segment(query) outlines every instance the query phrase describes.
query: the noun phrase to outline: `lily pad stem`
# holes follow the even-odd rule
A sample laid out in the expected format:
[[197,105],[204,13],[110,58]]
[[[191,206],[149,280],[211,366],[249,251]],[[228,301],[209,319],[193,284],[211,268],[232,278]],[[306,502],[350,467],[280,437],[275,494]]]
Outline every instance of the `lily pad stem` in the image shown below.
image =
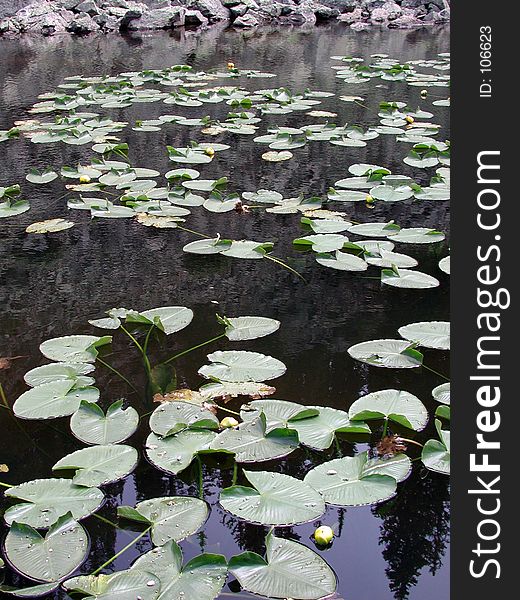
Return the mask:
[[299,278],[307,284],[307,280],[299,273],[291,267],[279,259],[270,255],[264,254],[264,258],[268,259],[285,268],[294,274]]
[[108,363],[102,360],[101,358],[97,357],[96,360],[115,374],[131,387],[134,391],[134,392],[139,393],[136,387],[121,373],[116,369],[113,367]]
[[444,379],[449,382],[450,380],[449,378],[442,374],[427,366],[426,364],[422,363],[422,366],[426,369],[438,376]]
[[205,239],[210,239],[208,236],[199,232],[177,225],[177,228],[192,234],[195,235],[196,235]]
[[0,486],[7,488],[10,488],[15,487],[13,485],[2,482],[0,482]]
[[93,572],[92,571],[91,576],[95,576],[99,573],[130,548],[138,541],[148,533],[152,528],[152,526],[150,526],[142,532],[128,544],[117,553],[110,558],[102,565]]
[[190,348],[183,351],[171,357],[162,363],[160,364],[164,365],[168,364],[178,358],[195,350],[225,337],[224,333],[217,336]]

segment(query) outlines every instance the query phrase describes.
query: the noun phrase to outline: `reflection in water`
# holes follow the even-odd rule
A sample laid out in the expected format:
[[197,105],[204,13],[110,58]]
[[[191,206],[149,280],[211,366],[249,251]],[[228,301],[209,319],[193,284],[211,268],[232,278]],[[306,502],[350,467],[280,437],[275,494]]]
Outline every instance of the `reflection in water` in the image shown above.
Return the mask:
[[389,584],[396,600],[406,600],[409,596],[411,587],[416,585],[422,569],[426,566],[434,575],[441,567],[449,536],[449,484],[447,478],[428,472],[419,467],[415,469],[409,478],[401,485],[395,498],[374,509],[374,513],[383,520],[380,541],[384,545],[383,556],[387,562],[386,572],[389,580]]
[[[353,362],[345,352],[351,344],[375,338],[394,337],[399,326],[414,321],[448,318],[449,308],[447,277],[434,291],[382,289],[378,281],[361,276],[331,272],[316,265],[310,255],[295,253],[290,242],[303,233],[298,219],[262,213],[215,215],[201,209],[192,212],[189,225],[195,230],[276,243],[276,254],[305,275],[308,285],[266,261],[237,261],[184,255],[180,248],[194,238],[182,232],[152,230],[124,220],[91,222],[87,215],[74,214],[75,228],[55,237],[29,237],[22,232],[30,222],[67,215],[62,186],[58,180],[47,186],[26,186],[32,210],[11,221],[4,219],[0,258],[0,299],[3,309],[0,356],[23,356],[1,378],[10,404],[24,391],[23,373],[43,362],[37,348],[44,339],[74,333],[93,333],[86,321],[117,305],[140,310],[165,305],[188,305],[197,315],[189,328],[160,342],[152,354],[153,362],[219,334],[214,312],[231,316],[257,314],[279,319],[283,327],[273,336],[247,345],[223,343],[196,351],[176,362],[179,386],[196,389],[202,382],[197,373],[208,352],[220,349],[247,349],[274,355],[289,367],[286,375],[272,383],[278,388],[274,397],[310,405],[325,405],[345,410],[361,394],[385,388],[400,388],[418,395],[432,413],[431,389],[442,381],[424,369],[392,372]],[[449,47],[449,31],[378,31],[362,34],[328,26],[304,30],[235,32],[213,28],[205,32],[144,35],[140,37],[106,36],[0,39],[0,130],[27,116],[27,109],[42,93],[52,90],[66,77],[80,73],[94,75],[188,63],[201,70],[222,67],[231,57],[237,65],[278,73],[278,80],[250,80],[245,85],[250,89],[284,85],[297,92],[308,87],[341,95],[355,92],[335,77],[330,56],[387,53],[401,60],[432,58]],[[447,480],[430,474],[424,479],[418,467],[394,499],[372,511],[367,508],[337,509],[331,506],[319,521],[275,532],[313,547],[310,535],[317,525],[335,526],[337,536],[331,549],[322,554],[339,575],[339,595],[349,600],[436,600],[447,597],[447,568],[443,556],[447,542]],[[232,148],[202,171],[205,178],[229,175],[231,191],[251,191],[263,188],[283,191],[285,197],[323,194],[333,182],[346,176],[347,167],[354,162],[384,164],[397,173],[412,173],[401,160],[409,149],[394,143],[389,136],[381,136],[363,148],[346,149],[317,142],[295,151],[295,159],[274,167],[259,158],[264,150],[243,136],[232,138]],[[0,411],[3,440],[0,462],[10,464],[9,482],[52,476],[48,466],[79,447],[65,418],[51,422],[13,421],[6,410]],[[263,553],[266,528],[243,523],[218,507],[219,490],[232,484],[232,464],[224,457],[207,457],[203,466],[203,493],[212,508],[205,530],[181,543],[186,561],[204,551],[231,556],[245,550]],[[122,482],[106,487],[107,500],[99,516],[116,523],[116,507],[159,496],[199,494],[196,464],[177,477],[167,476],[142,459],[136,472]],[[92,158],[86,148],[31,144],[23,139],[0,146],[0,184],[23,182],[28,169],[75,164]],[[355,88],[370,110],[332,98],[319,108],[338,112],[338,123],[374,124],[380,100],[401,100],[422,107],[419,89],[380,81],[380,86]],[[449,217],[445,202],[380,204],[369,212],[361,202],[344,208],[355,221],[394,219],[402,225],[424,225],[449,230]],[[153,134],[125,131],[133,164],[166,172],[171,168],[165,145],[183,146],[194,134],[190,128],[172,127]],[[142,531],[135,523],[121,522],[118,529],[93,516],[84,522],[91,536],[92,552],[81,572],[90,573]],[[313,466],[339,456],[335,447],[323,454],[300,449],[286,460],[263,464],[260,469],[283,472],[302,478]],[[154,409],[107,370],[96,370],[103,408],[122,396],[142,414]],[[117,335],[108,360],[141,390],[145,385],[141,366],[126,340]],[[423,271],[438,277],[437,260],[447,254],[447,244],[413,249]],[[142,104],[111,115],[121,120],[153,119],[161,108]],[[106,570],[126,569],[137,556],[152,547],[147,535]],[[449,368],[447,353],[427,351],[428,366],[444,374]],[[229,107],[219,105],[186,111],[179,106],[176,114],[225,116]],[[354,438],[344,438],[340,450],[345,457],[365,449]],[[147,420],[128,443],[142,451],[147,433]],[[433,108],[438,122],[449,137],[446,109]],[[221,598],[254,598],[229,585]],[[416,437],[420,443],[435,435],[433,423]],[[282,123],[299,127],[303,116],[292,113]],[[274,114],[263,122],[261,131],[282,121]]]

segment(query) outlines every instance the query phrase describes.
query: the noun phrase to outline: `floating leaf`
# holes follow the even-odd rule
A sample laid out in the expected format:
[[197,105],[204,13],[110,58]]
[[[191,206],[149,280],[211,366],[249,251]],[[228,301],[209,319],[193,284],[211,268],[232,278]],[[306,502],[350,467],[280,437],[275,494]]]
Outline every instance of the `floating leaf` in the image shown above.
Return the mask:
[[85,376],[94,371],[95,367],[91,364],[85,363],[68,363],[52,363],[35,368],[27,372],[24,377],[25,382],[31,387],[35,387],[40,385],[57,381],[68,380],[73,381],[76,387],[82,387],[90,385],[94,382],[94,378]]
[[283,150],[279,152],[275,151],[270,151],[262,154],[262,159],[269,162],[279,162],[288,160],[293,157],[293,153],[287,150]]
[[143,572],[136,570],[126,570],[107,575],[102,574],[97,576],[91,575],[75,577],[64,582],[63,586],[67,591],[89,596],[84,600],[128,600],[132,599],[149,600],[158,600],[160,593],[161,585],[159,579],[150,572]]
[[150,420],[150,427],[153,432],[162,437],[173,435],[178,432],[187,428],[194,429],[217,429],[219,421],[212,412],[194,403],[169,401],[171,402],[162,403],[152,414]]
[[260,382],[277,378],[284,374],[286,370],[286,366],[280,361],[270,356],[267,356],[259,353],[246,351],[218,351],[208,355],[208,359],[211,361],[211,365],[205,365],[199,369],[199,374],[205,377],[228,382],[245,382],[249,381]]
[[240,518],[252,523],[275,526],[288,526],[311,521],[320,517],[325,512],[325,505],[320,495],[311,487],[302,481],[284,474],[261,471],[244,471],[245,476],[254,488],[235,485],[231,487],[223,489],[220,495],[220,503],[225,510]]
[[100,445],[117,444],[128,438],[136,431],[139,424],[139,413],[132,407],[123,408],[123,400],[119,400],[110,405],[105,414],[98,404],[82,402],[78,410],[72,415],[70,423],[72,433],[80,440],[87,444]]
[[99,398],[99,389],[92,387],[75,388],[75,380],[68,379],[44,383],[25,392],[14,402],[13,411],[18,418],[31,419],[48,419],[71,415],[78,410],[81,402],[96,402]]
[[413,368],[421,366],[423,358],[422,354],[414,349],[413,345],[406,341],[402,340],[381,339],[364,342],[352,346],[348,349],[348,353],[355,359],[377,367],[398,368]]
[[292,243],[297,246],[301,246],[305,247],[312,246],[312,250],[317,253],[326,253],[341,249],[348,240],[346,236],[335,234],[317,234],[295,239]]
[[30,169],[26,177],[26,180],[32,183],[37,184],[46,184],[51,182],[55,180],[59,175],[51,169],[46,169],[40,173],[37,169]]
[[160,469],[168,473],[176,474],[188,467],[197,453],[208,448],[216,436],[215,432],[207,430],[192,430],[189,429],[178,432],[177,434],[162,438],[153,433],[148,436],[146,443],[146,454],[151,463]]
[[26,233],[32,233],[41,234],[57,232],[65,230],[70,228],[74,226],[74,223],[61,218],[56,218],[34,223],[30,225],[25,229]]
[[321,494],[327,504],[339,506],[356,506],[369,505],[384,501],[395,495],[397,482],[394,477],[384,474],[373,474],[369,471],[365,473],[368,457],[366,452],[356,456],[337,459],[321,464],[310,471],[303,480]]
[[54,471],[63,470],[76,470],[75,475],[72,480],[73,484],[91,487],[99,486],[110,483],[126,477],[136,466],[138,461],[138,453],[134,448],[126,445],[97,445],[91,447],[78,450],[62,458],[52,467]]
[[157,327],[167,335],[177,332],[185,328],[193,320],[193,311],[188,308],[180,306],[169,306],[144,311],[137,314],[130,312],[126,317],[126,322],[133,322],[149,324]]
[[437,287],[441,284],[437,279],[425,273],[418,271],[403,269],[398,269],[395,267],[392,269],[384,269],[381,273],[381,283],[394,287],[409,289],[427,289]]
[[224,318],[224,323],[226,327],[225,333],[228,339],[232,341],[239,341],[255,339],[269,335],[278,330],[280,326],[280,322],[274,319],[264,317],[250,316],[232,318]]
[[434,399],[438,402],[446,405],[450,405],[450,382],[439,385],[432,390],[432,395]]
[[195,254],[216,254],[221,253],[231,247],[232,243],[230,240],[222,240],[219,238],[209,239],[197,240],[188,244],[183,247],[184,252]]
[[443,321],[431,321],[429,322],[419,322],[410,324],[399,328],[398,332],[403,338],[417,344],[428,348],[450,350],[450,323]]
[[151,535],[154,545],[161,546],[172,540],[176,542],[183,540],[196,532],[207,519],[209,510],[206,502],[197,498],[189,497],[162,497],[143,501],[137,504],[135,508],[124,506],[118,507],[118,515],[124,518],[153,525]]
[[392,241],[396,242],[416,244],[426,244],[439,242],[445,239],[445,235],[443,233],[436,230],[423,227],[416,227],[414,228],[404,228],[392,236]]
[[425,466],[430,470],[443,474],[450,475],[450,469],[451,460],[450,449],[450,431],[442,430],[440,421],[436,419],[435,424],[440,440],[431,439],[427,441],[422,450],[421,459]]
[[85,363],[94,362],[98,354],[97,349],[102,346],[111,343],[112,339],[110,336],[101,337],[84,335],[75,335],[55,338],[43,342],[40,346],[40,350],[43,355],[51,360],[62,362]]
[[253,398],[259,398],[273,394],[277,389],[264,383],[254,382],[229,382],[223,381],[209,383],[200,387],[200,392],[204,399],[222,398],[227,399],[240,396],[249,396]]
[[316,262],[326,267],[344,271],[365,271],[368,267],[368,263],[360,257],[345,252],[337,251],[335,254],[318,254],[316,257]]
[[294,430],[278,428],[266,433],[266,417],[261,413],[257,418],[243,423],[237,428],[226,429],[217,436],[211,443],[211,449],[215,451],[223,451],[235,454],[235,461],[241,463],[250,463],[259,462],[281,458],[288,455],[298,447],[298,435]]
[[59,518],[52,526],[44,537],[29,525],[13,522],[10,530],[5,540],[5,552],[7,560],[13,568],[24,576],[36,581],[45,582],[56,582],[62,580],[76,570],[86,558],[89,550],[87,533],[82,526],[73,519],[69,513]]
[[10,498],[14,498],[25,501],[8,509],[4,515],[6,522],[10,525],[15,521],[40,529],[47,529],[61,517],[70,512],[75,520],[82,519],[98,510],[102,503],[104,498],[103,494],[99,489],[82,487],[75,485],[68,479],[36,479],[5,490],[5,495]]
[[[131,570],[146,573],[152,573],[159,579],[161,584],[160,588],[161,592],[157,600],[183,599],[188,600],[213,600],[218,597],[226,581],[227,569],[227,563],[225,557],[220,555],[204,553],[191,560],[183,567],[182,562],[182,552],[178,545],[173,541],[154,549],[141,556],[134,564]],[[120,600],[127,600],[122,596]]]
[[445,273],[449,275],[450,273],[450,256],[448,256],[440,260],[438,264],[440,269]]
[[258,595],[276,598],[292,598],[296,600],[318,600],[334,593],[337,585],[335,574],[320,556],[302,544],[269,534],[266,539],[266,559],[253,552],[246,552],[232,558],[229,562],[229,568],[231,572],[237,579],[244,590]]
[[403,426],[416,431],[421,431],[426,425],[428,421],[428,414],[427,410],[421,401],[415,396],[406,391],[389,389],[373,392],[361,397],[352,404],[349,410],[349,416],[352,421],[361,420],[384,419],[393,421]]

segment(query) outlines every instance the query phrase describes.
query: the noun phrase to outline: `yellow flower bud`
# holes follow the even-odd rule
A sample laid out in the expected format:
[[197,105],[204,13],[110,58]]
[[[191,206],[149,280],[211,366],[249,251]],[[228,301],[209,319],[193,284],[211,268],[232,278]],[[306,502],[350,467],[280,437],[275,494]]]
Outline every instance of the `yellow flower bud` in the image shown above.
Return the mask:
[[82,175],[79,177],[79,181],[81,184],[85,184],[90,182],[91,180],[91,178],[87,175]]
[[408,115],[405,118],[406,122],[409,124],[411,124],[415,122],[414,118]]
[[207,147],[205,150],[205,154],[211,157],[213,157],[215,153],[215,150],[211,147]]
[[316,543],[321,546],[326,546],[331,543],[334,537],[334,533],[331,527],[325,526],[321,526],[315,530],[313,536]]
[[233,62],[229,62],[227,63],[227,67],[230,71],[231,70],[235,69],[235,64]]
[[239,425],[239,422],[233,417],[230,416],[223,418],[220,423],[220,427],[223,428],[230,428],[235,427]]

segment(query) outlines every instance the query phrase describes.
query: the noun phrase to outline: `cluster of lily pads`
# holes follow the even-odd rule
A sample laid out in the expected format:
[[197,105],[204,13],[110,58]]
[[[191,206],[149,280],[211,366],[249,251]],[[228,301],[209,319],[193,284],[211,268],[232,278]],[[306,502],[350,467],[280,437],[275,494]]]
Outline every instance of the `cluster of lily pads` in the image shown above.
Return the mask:
[[[416,368],[424,366],[424,354],[416,348],[443,350],[450,350],[450,323],[441,321],[411,323],[400,328],[398,332],[402,339],[385,339],[363,342],[350,347],[348,351],[351,357],[368,365],[385,368]],[[423,447],[421,458],[424,464],[430,470],[445,474],[450,474],[450,431],[442,427],[442,419],[450,421],[450,383],[446,382],[432,389],[432,397],[440,404],[435,413],[435,424],[439,439],[429,439]],[[369,414],[382,415],[408,427],[413,424],[406,416],[403,423],[403,414],[395,414],[395,397],[386,393],[376,392],[377,402],[366,404],[366,396],[363,405],[368,414],[362,413],[366,420]],[[420,425],[425,417],[419,406],[415,411],[411,409],[410,416],[416,419],[415,423]],[[380,408],[376,408],[379,402]]]
[[[265,557],[249,552],[231,558],[205,553],[184,565],[178,543],[197,532],[208,518],[209,508],[203,497],[177,496],[145,499],[133,507],[119,506],[119,519],[135,521],[145,527],[134,542],[149,534],[154,548],[138,558],[128,570],[99,575],[114,557],[90,574],[73,576],[90,553],[88,535],[81,521],[99,510],[104,499],[103,487],[128,476],[139,464],[139,451],[125,442],[142,425],[145,417],[123,399],[109,404],[106,410],[99,406],[100,396],[93,374],[97,368],[108,368],[130,386],[132,382],[103,360],[103,351],[112,341],[112,336],[72,335],[43,341],[39,349],[50,362],[26,372],[25,381],[30,388],[17,399],[12,409],[17,418],[38,420],[70,417],[70,432],[85,446],[60,459],[51,468],[57,474],[64,472],[68,477],[39,479],[8,487],[4,495],[15,502],[3,515],[10,528],[3,548],[7,564],[33,584],[23,589],[0,586],[4,594],[25,597],[44,595],[60,588],[75,595],[107,600],[115,593],[145,599],[188,598],[211,600],[218,596],[230,572],[246,591],[268,597],[316,600],[335,593],[337,576],[316,552],[297,542],[277,537],[272,528],[297,525],[321,518],[328,505],[347,507],[373,505],[395,496],[398,484],[409,476],[413,464],[404,452],[373,453],[368,451],[327,461],[309,470],[303,480],[282,473],[244,468],[241,476],[249,485],[237,485],[238,468],[287,457],[301,445],[319,453],[332,448],[339,434],[371,435],[379,430],[368,425],[384,420],[383,440],[390,421],[412,431],[422,431],[428,422],[428,412],[419,398],[403,390],[383,390],[360,397],[347,411],[269,398],[276,390],[267,383],[285,374],[286,366],[274,357],[250,351],[218,350],[207,355],[208,361],[197,373],[208,381],[197,390],[177,389],[175,376],[165,382],[164,372],[177,358],[201,346],[225,338],[231,342],[252,340],[277,332],[281,322],[271,318],[255,316],[217,318],[224,331],[219,335],[152,366],[148,346],[155,335],[172,335],[190,325],[194,315],[188,307],[170,306],[143,311],[111,308],[104,317],[89,321],[95,327],[125,334],[139,350],[157,408],[151,413],[144,453],[149,462],[172,478],[208,454],[224,454],[233,457],[234,470],[233,485],[220,491],[219,506],[239,520],[269,526]],[[445,323],[417,323],[399,329],[403,342],[372,342],[372,348],[351,347],[349,354],[370,364],[398,367],[419,366],[417,344],[437,348],[449,348],[449,326]],[[428,441],[421,457],[426,468],[446,473],[449,469],[449,432],[439,429],[440,440]],[[218,419],[217,414],[230,411],[218,402],[232,397],[241,399],[239,418]],[[436,388],[433,396],[445,405],[449,404],[449,387]]]

